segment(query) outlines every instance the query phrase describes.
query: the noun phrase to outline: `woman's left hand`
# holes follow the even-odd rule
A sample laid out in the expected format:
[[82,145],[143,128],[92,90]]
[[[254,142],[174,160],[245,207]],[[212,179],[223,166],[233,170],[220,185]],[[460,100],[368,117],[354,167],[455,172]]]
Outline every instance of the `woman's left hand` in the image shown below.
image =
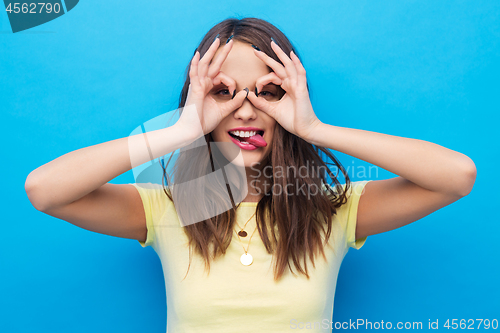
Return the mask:
[[275,71],[263,76],[257,80],[256,87],[259,93],[263,87],[271,83],[281,86],[286,93],[279,101],[273,102],[267,100],[263,97],[259,97],[252,91],[249,92],[247,97],[253,105],[272,117],[286,130],[302,138],[307,141],[310,137],[314,130],[321,122],[314,113],[310,100],[306,84],[306,72],[299,59],[292,51],[290,59],[286,54],[273,40],[271,46],[278,57],[285,66],[284,66],[261,51],[254,50],[255,55]]

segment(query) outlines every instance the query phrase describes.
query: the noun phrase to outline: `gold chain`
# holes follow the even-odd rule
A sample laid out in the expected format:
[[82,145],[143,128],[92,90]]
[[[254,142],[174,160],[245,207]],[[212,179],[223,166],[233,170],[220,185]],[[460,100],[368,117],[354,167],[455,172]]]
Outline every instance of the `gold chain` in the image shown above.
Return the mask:
[[255,211],[250,218],[245,224],[243,228],[240,227],[236,220],[235,221],[235,222],[240,229],[240,231],[244,231],[244,229],[246,226],[254,216],[256,213]]
[[253,232],[249,240],[249,242],[248,246],[246,250],[245,249],[241,241],[241,240],[240,236],[236,233],[238,237],[240,244],[242,247],[245,253],[246,254],[247,254],[249,249],[250,243],[251,240],[257,229],[257,227],[256,227]]
[[[241,241],[241,238],[238,232],[235,231],[240,243],[240,245],[242,245],[244,252],[245,250],[245,255],[246,253],[247,255],[250,244],[251,238],[252,238],[254,234],[257,229],[258,228],[255,228],[249,240],[249,242],[248,246],[246,250],[245,249]],[[256,213],[255,211],[249,219],[248,219],[243,228],[241,228],[235,219],[235,221],[238,226],[240,229],[240,231],[243,231],[246,226],[255,215]]]

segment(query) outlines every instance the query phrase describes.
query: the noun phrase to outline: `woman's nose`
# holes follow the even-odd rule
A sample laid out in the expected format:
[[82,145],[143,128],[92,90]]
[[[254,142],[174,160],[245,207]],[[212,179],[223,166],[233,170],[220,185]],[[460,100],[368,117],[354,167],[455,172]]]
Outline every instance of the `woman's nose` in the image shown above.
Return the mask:
[[243,104],[235,111],[234,116],[237,119],[246,120],[244,121],[251,120],[255,120],[257,117],[257,113],[252,103],[246,98],[243,102]]

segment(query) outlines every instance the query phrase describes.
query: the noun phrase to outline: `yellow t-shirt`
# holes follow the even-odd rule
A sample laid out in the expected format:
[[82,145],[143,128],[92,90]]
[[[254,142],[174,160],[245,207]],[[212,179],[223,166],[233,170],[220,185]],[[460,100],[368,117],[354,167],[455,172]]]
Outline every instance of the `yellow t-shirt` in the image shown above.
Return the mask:
[[[141,196],[145,211],[148,232],[146,242],[139,242],[144,247],[151,246],[159,256],[162,266],[165,280],[167,305],[167,333],[207,333],[212,332],[216,333],[295,332],[302,327],[309,332],[331,332],[331,322],[333,314],[333,305],[338,273],[342,260],[350,247],[360,249],[367,237],[355,240],[355,230],[359,198],[369,180],[351,183],[348,200],[333,218],[332,232],[328,245],[325,249],[326,263],[321,255],[315,258],[315,269],[308,258],[309,281],[304,275],[298,273],[293,265],[295,276],[288,269],[280,281],[274,282],[272,256],[268,254],[257,231],[253,236],[248,251],[255,259],[250,266],[241,265],[240,256],[244,253],[242,244],[247,248],[248,240],[241,239],[241,244],[235,234],[225,256],[211,262],[209,275],[204,271],[204,263],[202,258],[193,253],[189,272],[184,280],[189,261],[188,239],[179,221],[174,205],[165,194],[161,185],[149,183],[133,184]],[[237,223],[242,226],[255,211],[257,203],[248,203],[242,202],[236,212]],[[256,220],[252,218],[245,229],[251,235],[256,227]]]

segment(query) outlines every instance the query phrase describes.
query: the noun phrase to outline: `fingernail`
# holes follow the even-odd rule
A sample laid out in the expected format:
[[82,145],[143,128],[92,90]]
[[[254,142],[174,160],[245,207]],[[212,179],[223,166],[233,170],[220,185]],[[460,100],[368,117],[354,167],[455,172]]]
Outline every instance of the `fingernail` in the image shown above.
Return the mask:
[[258,47],[252,44],[251,46],[258,51],[261,51]]
[[197,49],[197,48],[196,48],[193,54],[193,58],[196,53]]
[[236,89],[235,89],[232,96],[232,98],[233,100],[236,94]]
[[230,42],[229,41],[235,36],[233,35],[232,35],[227,39],[226,44]]
[[255,89],[255,95],[258,96],[258,91],[256,86]]
[[215,41],[220,35],[221,34],[217,34],[214,39],[213,42],[215,42]]
[[271,41],[272,41],[276,44],[277,44],[275,40],[273,40],[275,39],[271,37]]
[[248,96],[249,90],[248,88],[243,89],[247,91],[247,93],[246,98]]

